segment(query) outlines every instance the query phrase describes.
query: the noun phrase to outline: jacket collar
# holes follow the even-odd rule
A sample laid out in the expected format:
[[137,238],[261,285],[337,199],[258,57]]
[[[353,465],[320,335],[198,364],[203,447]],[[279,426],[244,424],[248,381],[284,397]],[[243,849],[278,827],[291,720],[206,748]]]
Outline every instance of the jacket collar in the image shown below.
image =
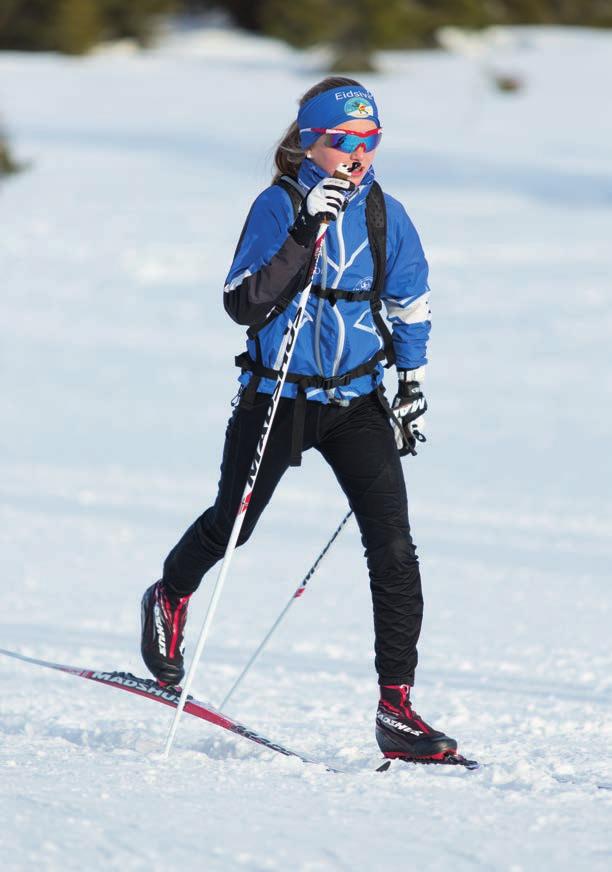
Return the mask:
[[[305,158],[301,166],[298,176],[298,180],[303,188],[308,191],[321,180],[326,177],[326,173],[316,164],[311,159]],[[356,189],[348,197],[349,202],[361,202],[365,200],[368,194],[375,177],[374,168],[375,167],[371,166]]]

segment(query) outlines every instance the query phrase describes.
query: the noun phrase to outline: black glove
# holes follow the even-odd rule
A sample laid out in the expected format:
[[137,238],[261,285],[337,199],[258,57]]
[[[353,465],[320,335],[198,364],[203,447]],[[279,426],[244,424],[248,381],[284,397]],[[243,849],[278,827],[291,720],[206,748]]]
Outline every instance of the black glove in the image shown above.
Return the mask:
[[336,220],[340,211],[346,202],[346,195],[355,188],[354,183],[347,179],[329,177],[322,180],[310,190],[303,200],[295,222],[290,232],[295,241],[303,247],[309,247],[316,237],[321,224],[324,219],[331,221]]
[[421,389],[420,382],[414,377],[423,370],[398,370],[398,392],[392,404],[392,409],[396,420],[392,421],[397,446],[401,456],[409,454],[416,455],[416,442],[426,442],[426,438],[422,432],[424,421],[423,416],[427,409],[427,402]]

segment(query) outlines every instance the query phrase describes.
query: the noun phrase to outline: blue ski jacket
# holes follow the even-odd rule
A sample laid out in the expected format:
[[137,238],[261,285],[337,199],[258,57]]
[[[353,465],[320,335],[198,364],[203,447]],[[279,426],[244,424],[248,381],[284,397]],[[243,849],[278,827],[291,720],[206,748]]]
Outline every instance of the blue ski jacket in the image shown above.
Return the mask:
[[[306,270],[313,251],[299,245],[289,233],[294,221],[294,210],[289,194],[279,185],[271,185],[256,198],[250,211],[225,284],[224,301],[226,311],[238,324],[257,325],[264,321],[298,273]],[[387,215],[386,270],[384,289],[381,295],[392,330],[397,369],[413,370],[427,363],[426,348],[431,326],[429,302],[428,267],[417,232],[404,208],[396,199],[384,193]],[[383,347],[383,341],[375,325],[368,300],[323,299],[311,296],[296,340],[290,371],[304,375],[338,376],[367,362]],[[374,171],[371,167],[359,186],[349,197],[346,207],[329,226],[314,277],[314,285],[347,291],[368,291],[372,285],[374,263],[369,244],[365,205],[367,196],[374,179]],[[280,365],[280,350],[285,329],[296,313],[298,287],[291,303],[258,332],[256,339],[247,339],[247,350],[251,360],[256,360],[258,342],[263,366],[276,370]],[[306,392],[307,399],[324,403],[350,400],[373,391],[383,379],[383,366],[379,363],[373,373],[356,377],[348,385],[328,390],[310,387]],[[327,174],[313,162],[305,158],[298,179],[304,194]],[[271,394],[275,385],[273,379],[262,378],[257,390]],[[281,396],[295,398],[298,389],[296,383],[286,383]],[[244,371],[239,378],[241,385],[247,385],[253,373]]]

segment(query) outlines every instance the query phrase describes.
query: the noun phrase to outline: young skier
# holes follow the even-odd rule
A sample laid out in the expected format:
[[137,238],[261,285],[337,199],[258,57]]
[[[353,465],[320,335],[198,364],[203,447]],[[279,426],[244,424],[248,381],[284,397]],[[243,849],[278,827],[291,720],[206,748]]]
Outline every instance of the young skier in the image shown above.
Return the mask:
[[[241,368],[239,400],[227,427],[218,494],[213,505],[196,520],[165,559],[162,578],[145,592],[142,602],[142,657],[159,682],[176,686],[183,677],[183,640],[188,603],[204,576],[224,555],[275,383],[284,333],[295,313],[296,297],[305,285],[318,230],[324,219],[330,220],[290,368],[238,543],[246,542],[289,464],[299,466],[301,451],[315,447],[331,467],[357,518],[367,559],[373,603],[376,659],[380,696],[376,718],[376,738],[384,755],[437,760],[456,751],[457,742],[424,722],[411,707],[410,693],[414,678],[423,606],[418,558],[410,534],[406,492],[400,458],[422,440],[422,416],[428,406],[421,390],[430,325],[428,266],[416,231],[401,203],[379,189],[372,165],[382,133],[375,97],[356,80],[332,76],[312,87],[301,99],[298,114],[277,149],[275,181],[255,199],[242,232],[224,290],[225,311],[238,323],[247,326],[247,350],[235,360]],[[382,392],[382,360],[397,367],[399,385],[391,410]],[[381,300],[385,304],[392,334],[380,314]],[[341,164],[346,168],[344,178],[332,177]]]

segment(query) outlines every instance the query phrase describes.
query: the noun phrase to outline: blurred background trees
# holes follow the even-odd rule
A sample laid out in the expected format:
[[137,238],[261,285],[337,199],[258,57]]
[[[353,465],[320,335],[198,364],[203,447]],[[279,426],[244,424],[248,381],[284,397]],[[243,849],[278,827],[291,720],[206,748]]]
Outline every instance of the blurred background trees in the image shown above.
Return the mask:
[[435,30],[446,25],[474,28],[503,24],[550,24],[612,27],[612,0],[298,0],[294,3],[287,0],[189,0],[182,5],[194,10],[221,8],[227,11],[237,25],[250,30],[280,37],[293,45],[304,47],[319,43],[339,42],[369,45],[373,48],[402,48],[423,47],[434,44]]
[[411,48],[433,46],[438,27],[449,25],[468,28],[481,28],[495,24],[552,24],[612,27],[612,0],[294,0],[133,0],[0,0],[0,49],[57,51],[72,54],[83,53],[102,41],[129,37],[144,47],[151,41],[160,17],[172,13],[194,13],[215,10],[224,10],[234,23],[253,32],[277,37],[299,48],[322,44],[332,47],[335,69],[367,69],[372,51],[378,48]]
[[172,0],[0,0],[0,49],[35,51],[56,51],[69,54],[81,54],[103,41],[130,37],[143,46],[150,44],[159,16],[178,10],[181,4]]

